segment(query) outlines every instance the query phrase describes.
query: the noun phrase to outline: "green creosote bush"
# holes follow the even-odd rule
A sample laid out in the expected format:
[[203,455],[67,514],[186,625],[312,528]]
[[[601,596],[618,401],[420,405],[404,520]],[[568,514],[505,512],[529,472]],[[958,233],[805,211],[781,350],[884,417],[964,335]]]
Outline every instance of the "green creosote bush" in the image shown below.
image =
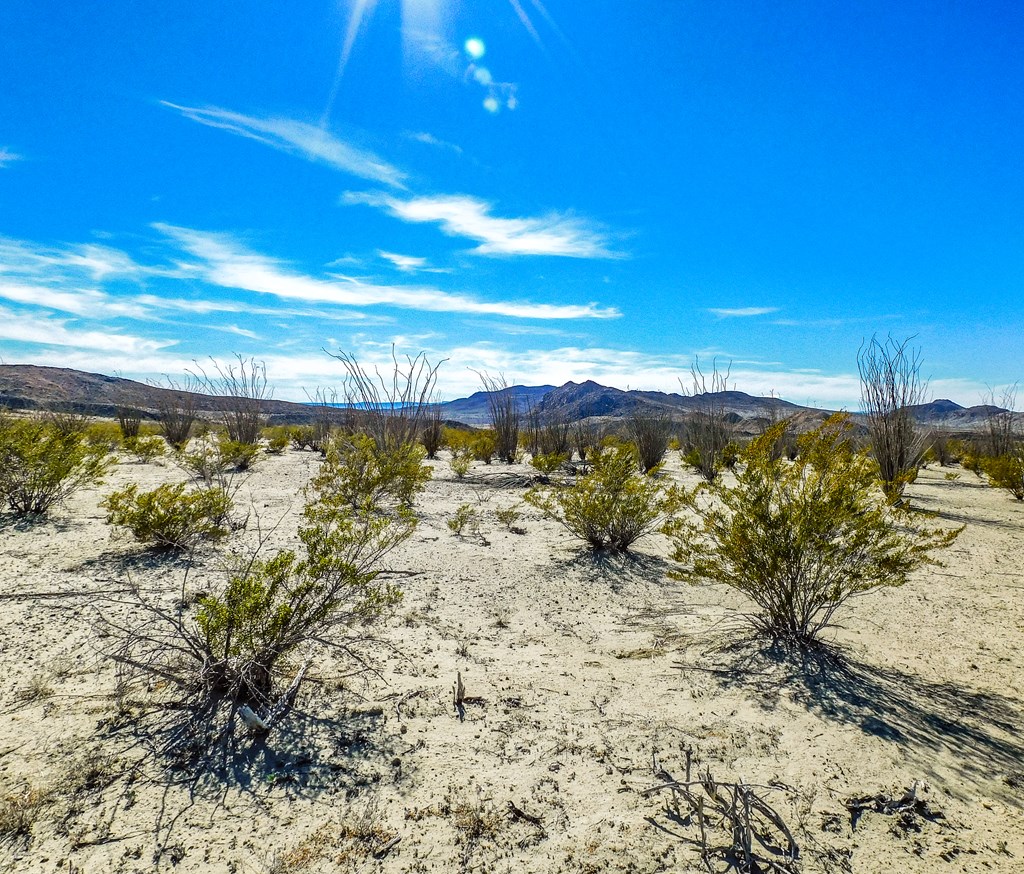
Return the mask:
[[724,583],[749,597],[758,609],[745,617],[758,631],[774,639],[805,646],[812,645],[833,622],[834,614],[853,597],[880,587],[902,585],[916,567],[938,563],[930,553],[949,545],[961,531],[924,528],[918,515],[903,507],[889,504],[879,484],[874,462],[851,447],[851,421],[845,414],[836,414],[814,431],[801,436],[798,460],[791,465],[774,458],[773,447],[786,430],[786,422],[771,427],[751,443],[742,456],[745,464],[730,487],[720,480],[703,484],[684,494],[686,503],[697,515],[673,520],[664,530],[674,541],[673,559],[680,564],[672,576],[693,583]]
[[286,426],[276,426],[264,429],[263,436],[267,440],[266,449],[267,454],[278,455],[283,453],[291,441],[291,429]]
[[991,457],[980,458],[979,465],[981,470],[987,477],[993,487],[1007,490],[1018,500],[1024,501],[1024,449],[1018,448],[1015,453]]
[[313,483],[314,488],[329,496],[331,501],[343,503],[353,508],[376,507],[389,503],[408,507],[432,476],[432,469],[424,464],[425,450],[421,445],[409,443],[400,444],[388,449],[381,449],[369,435],[356,434],[333,442]]
[[130,454],[140,463],[147,463],[166,454],[167,446],[166,442],[162,437],[154,435],[124,438],[123,447],[126,452]]
[[231,574],[222,592],[200,598],[196,627],[205,683],[211,692],[225,694],[233,700],[267,708],[272,704],[281,664],[296,650],[316,645],[344,650],[344,630],[372,621],[400,600],[401,594],[394,586],[378,581],[380,559],[411,535],[417,522],[409,510],[400,507],[394,514],[382,515],[369,508],[351,509],[313,486],[317,498],[306,505],[299,534],[305,553],[303,558],[287,549],[266,560],[255,559]]
[[221,539],[231,532],[229,517],[233,504],[229,495],[220,487],[194,489],[184,484],[164,484],[151,491],[139,492],[137,486],[133,484],[108,496],[101,505],[108,513],[107,521],[116,526],[126,528],[141,542],[152,544],[156,549],[181,550],[189,548],[202,541],[213,541]]
[[547,477],[560,469],[569,460],[568,454],[556,453],[551,454],[538,454],[530,458],[530,464],[542,474]]
[[457,509],[454,515],[447,520],[447,526],[456,536],[461,536],[467,524],[472,532],[478,529],[478,523],[477,512],[470,504],[462,504]]
[[80,488],[99,482],[111,464],[106,446],[91,445],[80,431],[61,431],[50,423],[36,419],[17,419],[0,417],[0,495],[15,515],[22,517],[45,515],[55,504],[62,502]]
[[454,455],[451,460],[450,466],[456,478],[461,479],[467,474],[471,466],[471,460],[468,456],[462,455]]
[[484,430],[472,434],[472,438],[469,446],[469,450],[473,458],[486,464],[491,464],[497,449],[497,438],[494,432],[490,430]]
[[495,513],[496,520],[512,533],[522,533],[524,530],[516,525],[523,515],[516,504],[509,507],[496,510]]
[[103,448],[108,452],[115,452],[121,448],[123,440],[120,428],[115,421],[95,421],[86,426],[83,433],[87,442],[92,445]]
[[225,432],[218,432],[213,438],[208,436],[194,442],[192,451],[181,452],[178,457],[183,466],[208,484],[220,479],[228,472],[243,472],[252,468],[259,453],[259,445],[242,443],[230,439]]
[[534,489],[526,493],[525,500],[584,541],[593,549],[625,553],[636,540],[661,528],[679,507],[678,489],[663,484],[657,477],[657,467],[647,475],[637,473],[638,463],[634,451],[626,446],[604,449],[593,457],[593,470],[580,478],[571,486],[542,491]]

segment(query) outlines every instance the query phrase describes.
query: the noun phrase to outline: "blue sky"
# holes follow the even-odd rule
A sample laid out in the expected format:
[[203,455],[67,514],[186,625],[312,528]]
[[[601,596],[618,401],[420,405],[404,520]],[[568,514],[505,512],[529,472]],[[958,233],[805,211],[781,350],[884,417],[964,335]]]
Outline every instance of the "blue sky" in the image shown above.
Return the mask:
[[389,361],[390,349],[442,359],[441,390],[450,399],[478,389],[477,369],[533,385],[590,378],[623,388],[677,389],[695,356],[731,364],[730,383],[740,390],[826,406],[857,406],[856,352],[864,337],[916,335],[933,395],[968,405],[1024,376],[1024,6],[1013,3],[764,3],[627,0],[309,0],[174,4],[6,0],[0,44],[0,355],[5,363],[39,363],[147,379],[182,375],[195,359],[262,358],[280,399],[340,383],[341,367],[322,350],[349,351],[368,363]]

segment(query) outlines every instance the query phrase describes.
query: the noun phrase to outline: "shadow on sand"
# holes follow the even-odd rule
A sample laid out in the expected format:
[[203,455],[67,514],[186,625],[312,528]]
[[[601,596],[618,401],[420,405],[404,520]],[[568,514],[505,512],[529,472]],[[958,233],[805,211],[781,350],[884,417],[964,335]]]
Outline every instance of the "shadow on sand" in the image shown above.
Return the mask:
[[727,687],[741,687],[757,693],[765,707],[774,707],[785,691],[793,701],[824,718],[857,726],[865,733],[895,743],[930,779],[955,793],[958,787],[969,787],[987,794],[995,793],[1018,805],[1024,802],[1019,794],[1010,792],[1005,776],[1019,770],[1024,757],[1021,704],[999,693],[979,690],[958,683],[929,680],[896,668],[869,664],[829,647],[802,649],[748,637],[720,644],[708,654],[709,669]]

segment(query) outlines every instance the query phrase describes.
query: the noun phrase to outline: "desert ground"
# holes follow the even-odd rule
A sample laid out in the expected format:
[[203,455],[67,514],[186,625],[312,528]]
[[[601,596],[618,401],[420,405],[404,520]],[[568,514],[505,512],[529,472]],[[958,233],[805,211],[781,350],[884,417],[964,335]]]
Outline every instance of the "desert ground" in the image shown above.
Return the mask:
[[[106,523],[100,500],[131,481],[147,488],[187,477],[169,461],[141,464],[123,458],[101,485],[80,491],[42,523],[2,522],[0,580],[0,797],[28,823],[0,845],[0,869],[13,872],[374,872],[703,871],[694,819],[673,811],[670,792],[643,794],[685,770],[685,749],[718,779],[759,785],[800,845],[800,870],[811,872],[1016,872],[1024,870],[1024,506],[967,471],[927,468],[907,491],[914,506],[935,513],[937,525],[965,528],[938,567],[924,569],[901,588],[874,591],[849,605],[834,636],[840,659],[788,660],[745,640],[735,614],[746,605],[734,591],[670,580],[669,543],[661,534],[642,539],[629,559],[596,559],[560,527],[521,501],[524,489],[479,481],[479,475],[532,468],[475,464],[465,480],[454,477],[444,452],[415,507],[420,522],[412,537],[386,559],[405,597],[362,647],[369,670],[342,661],[314,663],[287,718],[266,735],[243,735],[220,767],[197,772],[153,753],[149,737],[168,704],[158,688],[124,691],[107,653],[116,643],[101,619],[134,587],[174,599],[218,585],[227,555],[245,555],[262,536],[268,550],[294,544],[303,488],[320,456],[292,449],[262,459],[237,493],[252,509],[248,528],[186,560],[155,556]],[[867,796],[900,799],[917,780],[920,803],[902,814],[865,809],[854,825],[846,801]],[[446,523],[463,503],[476,508],[480,527],[455,536]],[[499,524],[494,511],[518,504],[520,534]],[[457,673],[468,696],[462,719],[452,704]],[[675,453],[666,475],[693,484]]]

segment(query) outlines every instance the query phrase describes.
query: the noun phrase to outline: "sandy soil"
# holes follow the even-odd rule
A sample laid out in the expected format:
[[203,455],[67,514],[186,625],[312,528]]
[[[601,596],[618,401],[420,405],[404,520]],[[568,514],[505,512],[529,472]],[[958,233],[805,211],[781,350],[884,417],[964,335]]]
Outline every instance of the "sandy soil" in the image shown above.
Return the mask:
[[[522,505],[522,535],[505,530],[493,513],[520,502],[523,491],[456,480],[443,459],[416,507],[421,523],[410,541],[389,557],[405,595],[391,619],[376,628],[375,672],[352,678],[347,664],[314,665],[291,717],[266,738],[248,738],[220,771],[197,775],[146,755],[154,701],[120,695],[97,611],[112,610],[129,584],[174,598],[187,572],[180,560],[155,559],[105,523],[101,496],[131,481],[148,488],[185,477],[174,466],[123,462],[98,487],[78,493],[47,522],[0,528],[0,795],[27,817],[27,833],[0,845],[0,869],[21,872],[513,871],[517,872],[701,870],[696,825],[668,809],[669,794],[646,796],[662,769],[681,777],[687,747],[720,781],[779,782],[796,791],[762,791],[797,835],[804,871],[1024,871],[1024,669],[1024,506],[964,471],[954,480],[927,469],[909,491],[915,505],[937,512],[939,524],[966,526],[941,567],[922,571],[906,587],[872,593],[850,606],[836,639],[845,660],[794,665],[749,646],[724,647],[740,597],[719,587],[691,587],[666,577],[668,544],[660,535],[645,539],[632,559],[595,561],[561,528]],[[242,489],[274,546],[294,543],[301,488],[319,462],[310,452],[264,458]],[[917,780],[934,818],[865,812],[853,829],[844,799],[878,793],[898,797]],[[184,584],[189,593],[217,585],[225,552],[246,553],[257,537],[254,515],[246,531],[199,555]],[[463,502],[477,509],[481,529],[456,537],[445,524]],[[458,671],[472,700],[460,721],[451,698]],[[673,460],[670,475],[692,483]],[[508,469],[477,465],[471,474]]]

